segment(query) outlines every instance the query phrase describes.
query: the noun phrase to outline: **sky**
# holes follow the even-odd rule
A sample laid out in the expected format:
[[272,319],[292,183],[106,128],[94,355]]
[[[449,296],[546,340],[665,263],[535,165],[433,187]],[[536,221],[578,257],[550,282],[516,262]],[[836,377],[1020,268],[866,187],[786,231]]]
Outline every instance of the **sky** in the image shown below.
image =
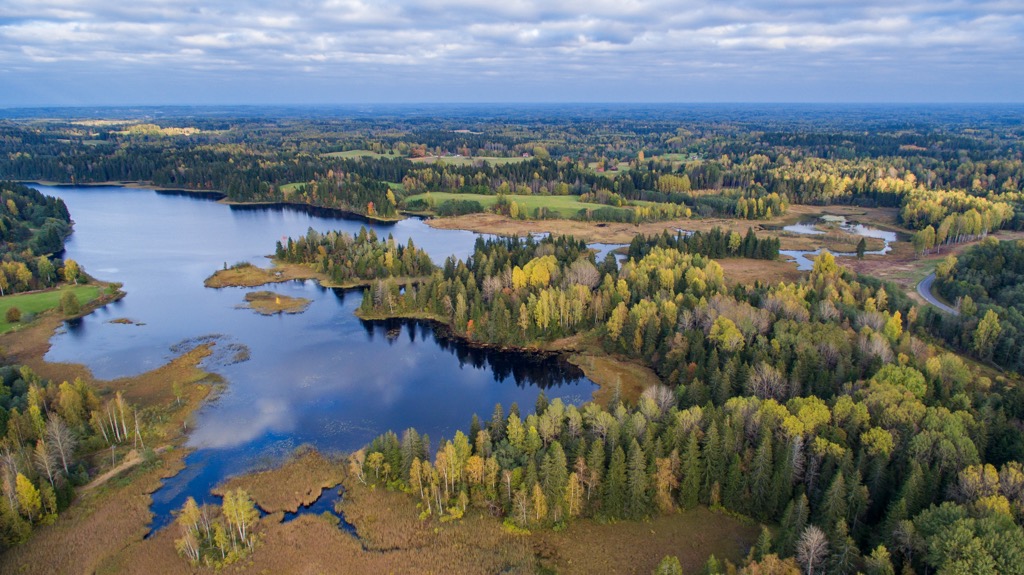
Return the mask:
[[715,2],[642,0],[83,0],[0,0],[0,107],[139,105],[309,104],[462,102],[1024,102],[1024,0],[720,0]]

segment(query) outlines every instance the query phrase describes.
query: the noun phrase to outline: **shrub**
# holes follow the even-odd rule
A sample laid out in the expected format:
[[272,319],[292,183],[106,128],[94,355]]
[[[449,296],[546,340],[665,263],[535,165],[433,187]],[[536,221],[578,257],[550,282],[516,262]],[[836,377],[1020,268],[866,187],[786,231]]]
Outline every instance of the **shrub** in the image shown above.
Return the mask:
[[66,316],[73,316],[79,314],[81,311],[81,306],[75,294],[71,291],[65,291],[60,298],[60,309]]
[[8,323],[15,323],[20,321],[22,317],[22,313],[20,309],[16,306],[12,306],[6,311],[5,318]]

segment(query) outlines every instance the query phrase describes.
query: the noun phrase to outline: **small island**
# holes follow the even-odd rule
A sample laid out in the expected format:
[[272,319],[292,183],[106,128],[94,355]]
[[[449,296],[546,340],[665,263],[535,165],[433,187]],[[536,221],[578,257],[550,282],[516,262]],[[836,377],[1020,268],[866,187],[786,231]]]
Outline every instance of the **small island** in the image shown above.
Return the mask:
[[307,266],[298,266],[285,264],[276,266],[270,269],[261,268],[249,262],[239,262],[216,272],[204,281],[205,287],[212,288],[237,287],[256,287],[273,283],[281,283],[294,280],[317,279],[324,279],[322,275],[315,272]]
[[284,313],[291,314],[303,313],[309,307],[311,300],[304,298],[299,298],[283,295],[270,291],[257,291],[245,294],[245,303],[239,307],[250,309],[262,315],[272,315]]

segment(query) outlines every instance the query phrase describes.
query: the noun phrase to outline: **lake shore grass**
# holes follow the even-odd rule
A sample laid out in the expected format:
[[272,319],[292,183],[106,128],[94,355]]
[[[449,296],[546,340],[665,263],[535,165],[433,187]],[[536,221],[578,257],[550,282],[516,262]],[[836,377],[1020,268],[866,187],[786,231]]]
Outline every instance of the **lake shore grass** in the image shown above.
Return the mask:
[[[64,285],[57,288],[33,292],[12,294],[0,297],[0,334],[24,327],[27,314],[38,315],[56,310],[60,305],[60,298],[68,291],[74,293],[76,298],[83,309],[87,309],[90,304],[99,298],[106,284],[86,284],[84,285]],[[17,307],[22,313],[22,321],[11,323],[6,320],[7,311],[13,307]]]
[[335,487],[341,483],[345,470],[344,462],[334,458],[329,458],[309,447],[300,447],[288,460],[278,466],[265,470],[234,477],[213,490],[214,494],[221,495],[235,489],[245,489],[261,509],[268,513],[283,512],[294,512],[301,506],[307,506],[315,502],[320,496],[323,489]]

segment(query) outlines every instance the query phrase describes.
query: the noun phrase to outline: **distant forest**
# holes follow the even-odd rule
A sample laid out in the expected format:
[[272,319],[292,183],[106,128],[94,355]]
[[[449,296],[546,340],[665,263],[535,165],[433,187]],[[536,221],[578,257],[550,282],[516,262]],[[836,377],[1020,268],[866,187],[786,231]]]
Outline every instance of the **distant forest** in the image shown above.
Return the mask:
[[[931,245],[940,245],[1005,227],[1020,229],[1024,224],[1020,187],[1024,177],[1022,126],[1009,109],[1002,115],[989,110],[930,108],[715,107],[682,109],[652,107],[615,114],[600,108],[573,109],[554,106],[503,113],[500,109],[456,108],[453,115],[387,115],[370,117],[334,109],[319,116],[202,113],[164,120],[30,121],[14,118],[0,121],[0,178],[75,183],[141,181],[164,187],[219,191],[236,202],[293,202],[340,209],[373,217],[395,217],[402,208],[422,210],[424,204],[405,205],[404,198],[429,191],[505,195],[575,195],[584,204],[574,218],[638,221],[694,215],[762,219],[783,213],[793,204],[888,206],[901,208],[902,223],[914,230],[932,229]],[[440,211],[450,215],[483,209],[468,203],[447,205]],[[541,210],[518,213],[521,218],[566,217]]]

